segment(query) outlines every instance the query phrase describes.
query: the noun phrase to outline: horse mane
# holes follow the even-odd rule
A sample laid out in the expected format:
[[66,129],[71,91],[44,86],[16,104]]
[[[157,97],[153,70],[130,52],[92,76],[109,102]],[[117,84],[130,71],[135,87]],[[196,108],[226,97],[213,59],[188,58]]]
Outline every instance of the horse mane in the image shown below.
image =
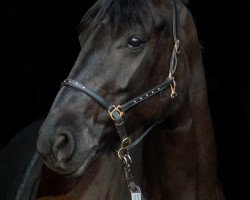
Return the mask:
[[[157,12],[153,6],[151,0],[98,0],[89,10],[84,16],[81,21],[78,29],[79,33],[83,31],[83,29],[87,28],[91,30],[97,26],[105,19],[107,19],[109,23],[106,24],[112,27],[118,27],[116,25],[126,28],[132,24],[141,24],[144,28],[148,26],[150,22],[154,21],[154,24],[160,25],[164,24],[166,20],[165,20],[163,16],[160,18]],[[150,15],[147,13],[151,13]]]

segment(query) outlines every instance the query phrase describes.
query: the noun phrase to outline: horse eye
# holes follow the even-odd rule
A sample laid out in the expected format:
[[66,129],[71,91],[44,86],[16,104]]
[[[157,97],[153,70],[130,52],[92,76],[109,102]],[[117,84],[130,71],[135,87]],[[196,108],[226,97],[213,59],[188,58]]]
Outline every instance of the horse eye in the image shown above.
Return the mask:
[[139,49],[143,47],[145,43],[145,41],[142,37],[138,36],[132,36],[132,38],[131,36],[127,42],[127,45],[126,46],[131,49]]

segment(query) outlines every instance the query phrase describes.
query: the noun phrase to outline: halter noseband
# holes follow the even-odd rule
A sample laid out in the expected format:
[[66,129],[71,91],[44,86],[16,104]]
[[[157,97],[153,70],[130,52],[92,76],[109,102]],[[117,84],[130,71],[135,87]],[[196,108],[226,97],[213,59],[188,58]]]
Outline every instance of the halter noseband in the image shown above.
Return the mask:
[[165,81],[141,95],[121,105],[116,106],[112,104],[106,100],[100,95],[94,91],[88,88],[79,82],[75,80],[71,79],[67,79],[63,81],[62,86],[68,86],[73,88],[87,95],[88,96],[101,106],[108,111],[110,117],[114,122],[121,141],[121,144],[118,153],[119,158],[124,161],[125,178],[127,181],[131,194],[140,193],[140,188],[134,184],[132,173],[130,167],[132,161],[128,151],[141,142],[144,137],[149,133],[152,128],[156,126],[160,122],[156,122],[152,125],[135,141],[131,145],[131,140],[128,136],[126,130],[124,121],[122,117],[129,109],[149,98],[161,92],[165,89],[170,86],[171,88],[171,97],[173,100],[177,96],[176,89],[176,84],[175,80],[173,76],[176,70],[178,62],[177,61],[177,56],[180,52],[180,42],[177,38],[177,8],[175,0],[172,0],[173,10],[173,32],[174,46],[172,52],[169,71],[169,74]]

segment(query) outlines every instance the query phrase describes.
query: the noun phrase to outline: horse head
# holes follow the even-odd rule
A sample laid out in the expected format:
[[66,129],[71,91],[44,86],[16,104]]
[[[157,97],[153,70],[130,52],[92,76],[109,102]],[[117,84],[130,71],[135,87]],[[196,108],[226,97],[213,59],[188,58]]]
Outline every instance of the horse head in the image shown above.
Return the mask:
[[[171,81],[175,76],[176,87],[179,97],[174,109],[183,104],[188,85],[189,64],[187,59],[190,46],[186,45],[193,36],[189,34],[194,27],[189,13],[181,1],[163,0],[135,0],[131,1],[123,0],[99,0],[86,14],[81,22],[79,35],[81,46],[79,55],[67,79],[74,80],[76,84],[89,88],[112,105],[120,105],[146,92],[152,88],[164,82],[168,77]],[[81,176],[98,156],[112,146],[119,145],[120,141],[115,126],[106,109],[83,92],[63,84],[55,99],[50,111],[40,130],[40,134],[37,143],[37,148],[47,166],[57,173],[76,177]],[[175,86],[172,81],[168,87],[125,112],[123,118],[129,137],[133,140],[140,135],[147,126],[157,121],[166,119],[171,113],[166,113],[172,102],[171,93]],[[178,56],[178,65],[176,69],[172,70],[176,62],[176,56]],[[177,39],[182,42],[179,50],[177,46]]]

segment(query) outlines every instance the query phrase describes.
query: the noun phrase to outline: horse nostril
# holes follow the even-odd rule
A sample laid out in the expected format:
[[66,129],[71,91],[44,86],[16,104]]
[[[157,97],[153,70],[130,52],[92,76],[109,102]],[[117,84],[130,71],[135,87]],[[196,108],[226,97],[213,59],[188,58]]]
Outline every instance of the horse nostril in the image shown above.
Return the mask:
[[63,135],[59,135],[56,139],[54,146],[55,149],[58,150],[59,150],[65,147],[69,141],[68,137],[66,137],[66,136],[62,134]]
[[56,136],[54,144],[52,150],[55,157],[58,161],[64,161],[70,158],[73,153],[74,148],[74,144],[73,137],[71,134],[67,133],[63,133]]

